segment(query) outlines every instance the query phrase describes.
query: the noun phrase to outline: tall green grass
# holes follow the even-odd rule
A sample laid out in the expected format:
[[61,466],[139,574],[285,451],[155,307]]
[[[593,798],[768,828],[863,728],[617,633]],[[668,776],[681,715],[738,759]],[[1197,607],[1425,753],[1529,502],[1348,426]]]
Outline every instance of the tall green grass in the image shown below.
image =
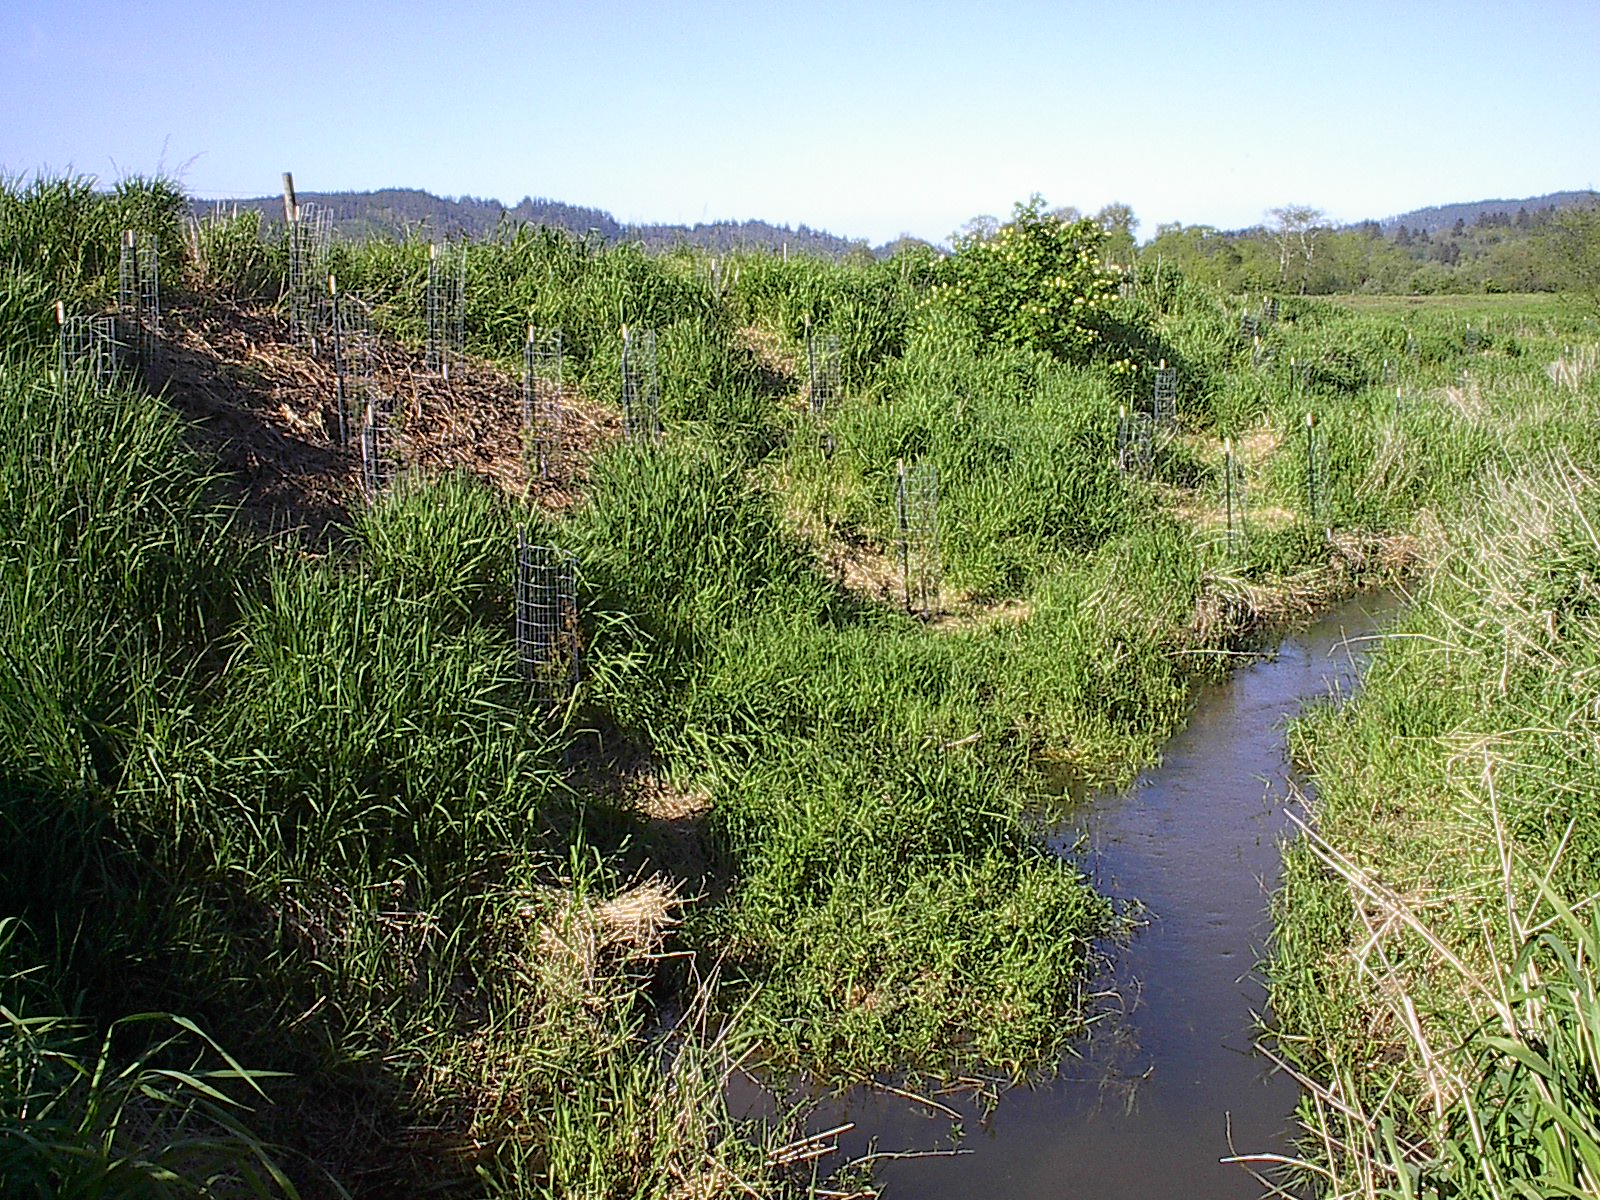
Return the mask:
[[[265,550],[234,529],[163,399],[120,385],[104,396],[54,380],[40,298],[102,303],[129,212],[166,227],[178,211],[159,183],[106,197],[78,180],[5,185],[0,310],[11,350],[0,369],[4,538],[0,542],[0,898],[26,920],[24,961],[92,1037],[143,1009],[184,1012],[243,1061],[280,1072],[260,1128],[373,1194],[433,1185],[509,1195],[747,1194],[808,1186],[785,1172],[773,1132],[729,1122],[719,1096],[728,1065],[745,1051],[842,1075],[988,1062],[1019,1070],[1048,1059],[1077,1026],[1088,945],[1112,918],[1075,867],[1042,851],[1028,829],[1046,765],[1090,784],[1124,778],[1181,719],[1191,678],[1239,639],[1259,594],[1341,586],[1327,571],[1334,540],[1401,534],[1453,514],[1484,473],[1560,445],[1588,455],[1590,391],[1553,393],[1541,377],[1546,334],[1500,333],[1474,354],[1446,327],[1414,322],[1408,408],[1387,401],[1383,362],[1406,342],[1392,322],[1289,303],[1262,364],[1237,337],[1237,304],[1173,279],[1114,308],[1106,355],[1082,366],[988,343],[926,296],[927,260],[837,264],[750,254],[719,264],[719,288],[697,261],[524,228],[468,247],[468,349],[515,368],[528,324],[562,328],[572,383],[589,405],[614,404],[621,326],[656,328],[663,372],[664,443],[597,450],[581,503],[557,517],[461,475],[410,482],[355,513],[336,551],[317,556]],[[512,552],[519,527],[578,556],[584,674],[569,704],[552,713],[528,702],[512,639]],[[937,464],[948,609],[939,622],[918,622],[836,576],[827,556],[844,547],[893,573],[896,460]],[[420,341],[427,245],[415,239],[337,247],[334,268],[395,337]],[[1180,422],[1148,482],[1116,473],[1116,409],[1143,396],[1152,357],[1180,368]],[[1255,434],[1253,559],[1224,564],[1206,508],[1221,437]],[[232,217],[197,234],[205,286],[267,299],[282,271],[281,250]],[[845,351],[845,398],[815,422],[792,369],[807,330],[837,332]],[[1326,421],[1332,501],[1324,523],[1301,513],[1298,431],[1308,402]],[[1508,817],[1519,838],[1573,815],[1508,764]],[[1569,522],[1572,555],[1514,576],[1556,588],[1534,611],[1569,614],[1587,550]],[[1536,689],[1551,664],[1531,651],[1507,680]],[[1562,871],[1591,870],[1592,848],[1575,825]],[[652,789],[695,801],[665,815],[650,808]],[[1314,365],[1295,392],[1282,365],[1292,356]],[[649,929],[616,923],[650,902]]]
[[856,481],[856,491],[832,522],[843,530],[890,547],[897,536],[894,496],[897,462],[921,459],[939,468],[941,545],[951,586],[984,596],[1015,595],[1058,556],[1091,550],[1146,512],[1146,497],[1117,474],[1113,460],[1118,409],[1105,378],[1025,351],[981,352],[971,333],[948,320],[918,330],[901,360],[886,372],[891,398],[848,403],[830,427],[840,445],[843,462],[822,464],[835,480]]
[[259,300],[276,300],[286,286],[288,271],[288,247],[282,239],[264,240],[262,212],[254,209],[227,212],[220,205],[192,216],[188,229],[188,275],[197,290]]
[[1325,1139],[1314,1161],[1331,1194],[1485,1196],[1593,1194],[1597,1180],[1595,1019],[1592,967],[1596,933],[1588,907],[1600,890],[1596,723],[1593,683],[1600,665],[1598,505],[1592,467],[1562,456],[1483,481],[1481,503],[1463,524],[1437,532],[1414,612],[1387,640],[1361,695],[1340,714],[1323,713],[1300,728],[1297,741],[1317,772],[1316,835],[1290,849],[1279,907],[1272,994],[1285,1049],[1314,1082],[1310,1129]]
[[100,190],[92,177],[38,175],[30,180],[12,178],[0,180],[0,268],[10,299],[0,312],[19,306],[19,299],[40,287],[50,294],[44,312],[15,311],[0,331],[8,346],[19,337],[44,331],[54,302],[60,299],[70,311],[96,308],[115,298],[121,242],[125,230],[152,234],[159,240],[162,276],[170,285],[182,277],[184,262],[186,201],[181,191],[170,179],[130,177],[116,183],[109,191]]
[[112,1022],[101,1035],[62,1014],[49,996],[38,964],[29,963],[18,921],[0,917],[0,1071],[0,1186],[15,1197],[203,1197],[224,1193],[262,1197],[298,1196],[297,1190],[250,1126],[252,1106],[265,1102],[269,1074],[245,1069],[190,1020],[156,1013],[134,1014]]

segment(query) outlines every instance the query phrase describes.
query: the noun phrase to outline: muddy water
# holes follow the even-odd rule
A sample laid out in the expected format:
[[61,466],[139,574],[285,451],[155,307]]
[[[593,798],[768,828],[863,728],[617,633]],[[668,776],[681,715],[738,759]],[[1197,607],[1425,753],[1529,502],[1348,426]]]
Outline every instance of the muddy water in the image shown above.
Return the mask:
[[1242,1167],[1220,1163],[1234,1145],[1239,1152],[1283,1151],[1297,1097],[1297,1087],[1252,1048],[1254,1025],[1266,996],[1252,972],[1268,933],[1267,891],[1278,879],[1284,800],[1295,774],[1287,762],[1283,723],[1308,700],[1351,693],[1376,631],[1397,605],[1387,597],[1368,597],[1340,606],[1309,629],[1285,640],[1273,656],[1244,666],[1223,683],[1201,688],[1188,724],[1164,749],[1162,765],[1143,774],[1129,791],[1075,804],[1050,835],[1056,849],[1080,858],[1102,890],[1124,902],[1141,901],[1148,921],[1126,945],[1110,948],[1111,964],[1100,986],[1112,994],[1090,1034],[1047,1082],[1004,1092],[988,1114],[969,1094],[944,1094],[938,1100],[962,1114],[962,1133],[952,1141],[952,1118],[888,1093],[863,1088],[825,1104],[808,1123],[813,1130],[854,1121],[840,1148],[845,1155],[886,1150],[964,1151],[958,1156],[878,1160],[873,1171],[893,1200],[995,1196],[1024,1200],[1172,1196],[1196,1200],[1258,1197],[1263,1189]]

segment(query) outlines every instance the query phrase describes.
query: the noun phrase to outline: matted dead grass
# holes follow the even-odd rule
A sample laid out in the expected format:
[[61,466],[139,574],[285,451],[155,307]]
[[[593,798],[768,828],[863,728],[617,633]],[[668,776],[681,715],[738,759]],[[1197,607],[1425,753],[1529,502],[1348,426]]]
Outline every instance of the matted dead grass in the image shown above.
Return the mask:
[[219,296],[174,307],[167,314],[168,330],[156,379],[169,403],[190,422],[192,445],[213,457],[223,470],[222,487],[238,502],[247,525],[264,534],[293,536],[316,546],[323,545],[333,527],[348,522],[347,505],[359,486],[359,458],[354,448],[341,448],[329,433],[330,403],[336,383],[331,368],[306,356],[290,344],[287,326],[265,306],[240,305]]
[[937,632],[951,633],[985,628],[1004,624],[1021,625],[1031,618],[1034,609],[1030,602],[1015,597],[994,601],[985,601],[972,598],[959,598],[952,601],[948,599],[939,612],[928,623],[928,627]]
[[640,881],[616,895],[605,899],[581,898],[562,888],[541,913],[537,905],[521,910],[530,917],[539,914],[538,926],[533,942],[549,967],[552,957],[562,963],[570,980],[593,997],[601,992],[599,977],[604,966],[646,960],[660,951],[667,935],[678,923],[682,904],[677,883],[658,875]]
[[1554,385],[1574,392],[1578,391],[1586,379],[1600,371],[1600,346],[1567,347],[1564,354],[1547,365],[1546,374]]
[[751,353],[760,367],[771,376],[793,381],[799,376],[799,367],[793,355],[784,349],[781,336],[776,330],[757,326],[747,326],[734,331],[736,344]]
[[1329,541],[1335,567],[1349,575],[1362,576],[1377,573],[1393,576],[1406,574],[1416,569],[1422,562],[1424,545],[1422,538],[1408,533],[1380,534],[1344,530],[1331,532]]
[[860,596],[882,603],[901,604],[904,599],[904,571],[897,555],[864,543],[835,538],[824,543],[819,549],[824,568],[842,587]]
[[1274,454],[1284,442],[1284,435],[1282,431],[1270,428],[1264,428],[1241,436],[1233,443],[1236,457],[1248,465],[1255,465],[1264,462]]
[[1464,372],[1458,385],[1444,387],[1436,394],[1439,400],[1453,408],[1466,420],[1477,423],[1482,421],[1489,415],[1489,404],[1484,398],[1479,381],[1469,374]]

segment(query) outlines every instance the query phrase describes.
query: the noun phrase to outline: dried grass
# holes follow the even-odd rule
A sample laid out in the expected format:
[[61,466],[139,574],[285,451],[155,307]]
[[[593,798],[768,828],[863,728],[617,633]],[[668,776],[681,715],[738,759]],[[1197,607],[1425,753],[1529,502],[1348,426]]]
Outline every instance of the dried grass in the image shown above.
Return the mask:
[[1462,417],[1471,422],[1481,422],[1489,415],[1490,407],[1484,397],[1478,379],[1463,371],[1460,384],[1443,388],[1439,394],[1441,400],[1457,410]]
[[1020,625],[1026,623],[1033,615],[1033,606],[1030,602],[1015,598],[986,602],[964,598],[957,601],[943,603],[939,614],[927,623],[929,629],[943,633],[951,633],[1005,624]]
[[899,604],[904,602],[904,572],[897,554],[882,552],[868,545],[833,538],[823,546],[821,552],[824,565],[841,586],[859,595],[881,602]]
[[735,331],[735,341],[738,346],[751,354],[761,369],[771,377],[793,380],[800,374],[800,368],[793,354],[784,349],[782,338],[777,330],[755,326],[746,326]]
[[562,977],[576,985],[592,1003],[600,1003],[605,975],[613,975],[618,964],[641,964],[659,953],[668,934],[678,923],[682,904],[677,883],[655,875],[604,901],[575,895],[560,890],[542,913],[534,906],[521,910],[526,917],[537,917],[539,924],[533,943],[549,965],[560,964]]
[[1600,371],[1600,346],[1591,345],[1586,347],[1567,347],[1563,355],[1549,364],[1545,370],[1553,384],[1574,392],[1578,391],[1586,379]]

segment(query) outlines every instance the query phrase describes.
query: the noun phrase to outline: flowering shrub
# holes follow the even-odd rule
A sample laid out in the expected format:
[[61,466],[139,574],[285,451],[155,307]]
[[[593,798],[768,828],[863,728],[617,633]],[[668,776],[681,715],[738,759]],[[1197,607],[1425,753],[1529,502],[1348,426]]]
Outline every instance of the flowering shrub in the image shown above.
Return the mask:
[[1036,195],[1026,204],[1015,205],[1012,220],[989,237],[957,237],[954,254],[943,262],[935,292],[937,298],[972,317],[983,339],[1008,346],[1039,349],[1064,359],[1083,360],[1101,342],[1100,317],[1116,295],[1118,274],[1101,266],[1099,252],[1104,233],[1092,220],[1065,221],[1044,211],[1044,200]]

